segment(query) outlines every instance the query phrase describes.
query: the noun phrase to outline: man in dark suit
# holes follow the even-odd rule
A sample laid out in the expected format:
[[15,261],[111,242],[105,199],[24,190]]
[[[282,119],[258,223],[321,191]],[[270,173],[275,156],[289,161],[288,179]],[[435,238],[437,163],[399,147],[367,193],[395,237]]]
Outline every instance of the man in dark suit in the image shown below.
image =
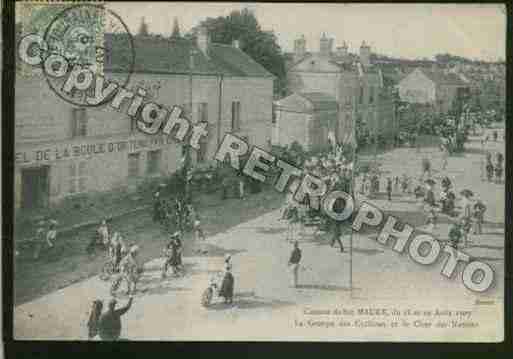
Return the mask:
[[300,251],[299,246],[297,240],[294,244],[294,248],[292,252],[288,263],[291,269],[293,276],[293,286],[296,287],[298,286],[298,277],[299,267],[302,256],[301,249]]
[[98,330],[100,338],[103,340],[115,341],[119,339],[122,327],[121,322],[121,316],[125,314],[129,310],[131,306],[133,301],[133,297],[131,296],[126,306],[117,310],[115,309],[117,301],[114,298],[110,300],[107,311],[100,316]]

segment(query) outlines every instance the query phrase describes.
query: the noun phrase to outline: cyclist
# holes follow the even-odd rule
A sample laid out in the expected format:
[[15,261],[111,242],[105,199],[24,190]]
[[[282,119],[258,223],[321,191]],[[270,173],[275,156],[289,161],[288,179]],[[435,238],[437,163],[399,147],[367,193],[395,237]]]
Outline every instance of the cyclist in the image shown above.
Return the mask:
[[113,292],[118,288],[122,281],[127,281],[127,294],[135,293],[138,279],[140,272],[139,265],[136,259],[139,249],[138,245],[133,245],[130,249],[128,254],[121,260],[120,265],[121,274],[115,281],[110,291]]
[[123,245],[121,236],[119,232],[115,232],[112,237],[109,244],[109,256],[111,260],[114,265],[114,270],[116,273],[119,269],[119,265],[122,258],[122,253]]

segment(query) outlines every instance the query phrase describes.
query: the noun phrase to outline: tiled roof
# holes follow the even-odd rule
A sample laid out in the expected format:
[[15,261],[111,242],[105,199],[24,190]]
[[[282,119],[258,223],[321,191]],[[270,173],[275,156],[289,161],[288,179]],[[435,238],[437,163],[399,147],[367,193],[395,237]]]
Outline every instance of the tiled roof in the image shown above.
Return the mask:
[[213,64],[222,72],[229,75],[256,77],[272,77],[273,75],[244,52],[232,46],[221,44],[212,43],[209,47],[209,56]]
[[313,106],[314,110],[324,110],[337,109],[338,105],[336,99],[332,96],[328,94],[320,92],[309,92],[307,93],[299,93],[299,95],[307,99]]
[[287,57],[286,65],[286,69],[288,70],[292,68],[296,65],[300,63],[306,59],[312,56],[312,54],[308,52],[307,52],[300,58],[295,58],[294,54],[292,54],[292,56]]
[[[221,74],[229,76],[262,77],[272,77],[273,75],[241,50],[232,46],[210,43],[206,55],[192,41],[182,38],[167,38],[152,36],[134,36],[135,56],[135,72],[187,73],[190,71],[190,52],[193,51],[193,74]],[[105,34],[105,48],[112,50],[106,55],[104,67],[106,71],[126,70],[131,54],[126,45],[127,41],[116,38],[120,35],[110,34]]]
[[323,110],[338,110],[338,105],[336,99],[332,96],[328,94],[319,92],[310,92],[306,93],[294,93],[276,102],[277,105],[281,108],[299,112],[307,112]]
[[445,73],[441,71],[430,71],[425,69],[421,69],[422,73],[426,75],[430,79],[437,84],[442,85],[450,85],[465,86],[467,85],[460,77],[453,73]]
[[[355,71],[354,62],[358,60],[358,56],[354,54],[350,53],[343,57],[338,55],[334,52],[329,55],[329,61],[339,67],[345,71]],[[286,62],[286,67],[287,71],[291,69],[298,64],[304,61],[304,60],[313,56],[318,56],[319,52],[307,52],[300,58],[294,58],[294,53],[287,53]]]

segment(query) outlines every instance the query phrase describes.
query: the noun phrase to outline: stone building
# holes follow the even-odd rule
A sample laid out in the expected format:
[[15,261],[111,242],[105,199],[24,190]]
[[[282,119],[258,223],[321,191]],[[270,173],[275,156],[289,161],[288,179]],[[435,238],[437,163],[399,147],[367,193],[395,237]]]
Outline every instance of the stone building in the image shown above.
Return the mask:
[[469,85],[454,73],[450,73],[439,70],[430,70],[423,68],[417,68],[404,77],[397,85],[400,98],[403,102],[419,104],[429,104],[433,106],[436,112],[444,114],[450,111],[456,103],[457,99],[469,90]]
[[333,49],[333,41],[324,34],[320,37],[319,52],[307,52],[305,38],[301,38],[295,42],[294,60],[289,64],[287,73],[290,90],[294,92],[321,92],[333,96],[339,104],[337,142],[352,141],[352,126],[358,121],[366,126],[372,135],[382,135],[387,139],[392,139],[397,131],[395,117],[395,102],[391,88],[386,86],[381,69],[371,61],[371,47],[364,42],[361,44],[358,56],[349,52],[347,43],[343,42],[342,46]]
[[[44,78],[35,76],[29,79],[20,76],[16,79],[15,108],[15,209],[49,205],[74,196],[123,188],[133,189],[144,180],[166,176],[175,172],[181,165],[184,149],[174,138],[161,135],[145,135],[136,128],[134,119],[126,114],[126,103],[117,112],[108,104],[101,107],[75,107],[56,96],[48,87]],[[208,138],[201,143],[200,151],[193,151],[193,164],[197,166],[214,164],[213,156],[225,133],[230,132],[246,138],[252,144],[265,148],[270,146],[273,91],[273,76],[236,46],[211,43],[205,30],[201,30],[194,40],[144,35],[134,36],[134,42],[136,55],[134,72],[127,87],[131,89],[144,88],[147,93],[146,99],[170,108],[174,105],[181,105],[194,124],[200,121],[207,122]],[[115,36],[105,33],[106,47],[114,49],[104,59],[104,71],[110,78],[125,77],[123,73],[117,73],[118,63],[126,54],[120,49],[116,49]]]
[[316,92],[312,93],[295,93],[280,100],[275,102],[274,145],[287,146],[297,141],[307,151],[324,149],[329,142],[329,139],[334,137],[337,131],[338,103],[334,97],[323,93]]

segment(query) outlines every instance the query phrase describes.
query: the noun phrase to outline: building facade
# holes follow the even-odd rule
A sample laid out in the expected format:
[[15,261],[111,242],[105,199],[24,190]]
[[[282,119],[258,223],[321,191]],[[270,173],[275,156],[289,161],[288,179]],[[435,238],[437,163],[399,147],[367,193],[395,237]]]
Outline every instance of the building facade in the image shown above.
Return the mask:
[[304,38],[296,39],[294,60],[288,68],[287,75],[291,92],[321,92],[333,96],[339,105],[337,141],[344,142],[352,139],[354,122],[359,121],[365,124],[372,135],[382,135],[387,139],[391,139],[397,131],[395,117],[395,102],[391,91],[385,85],[380,67],[371,63],[371,47],[364,42],[360,47],[358,56],[349,53],[347,44],[345,43],[333,51],[333,40],[328,38],[323,34],[320,40],[319,52],[307,52]]
[[401,80],[397,85],[400,98],[403,102],[419,104],[431,104],[434,108],[436,112],[444,114],[453,109],[459,96],[470,89],[468,84],[462,80],[459,76],[453,73],[449,73],[438,70],[429,70],[420,68],[416,68]]
[[[136,118],[127,116],[125,104],[117,112],[109,104],[99,107],[75,107],[56,96],[48,87],[44,78],[40,76],[29,78],[17,77],[15,99],[15,209],[53,205],[65,198],[123,188],[132,189],[145,180],[170,175],[180,168],[185,150],[173,137],[162,135],[147,135],[136,129]],[[169,39],[152,36],[135,36],[136,66],[127,87],[131,89],[144,88],[147,94],[145,101],[153,101],[169,108],[179,104],[192,123],[207,122],[208,137],[200,144],[200,150],[192,152],[193,165],[200,166],[215,164],[214,154],[225,133],[231,132],[247,139],[249,143],[265,148],[270,146],[272,120],[273,76],[235,46],[210,43],[207,32],[202,31],[193,42],[180,38]],[[124,78],[126,74],[116,73],[116,56],[123,56],[123,51],[112,51],[112,55],[104,60],[104,70],[110,79]],[[107,43],[116,41],[105,34]]]
[[275,102],[274,142],[273,145],[286,146],[290,145],[294,142],[301,144],[305,150],[312,151],[325,149],[329,141],[333,141],[338,130],[338,104],[335,98],[327,94],[316,92],[311,93],[295,93],[280,100]]

